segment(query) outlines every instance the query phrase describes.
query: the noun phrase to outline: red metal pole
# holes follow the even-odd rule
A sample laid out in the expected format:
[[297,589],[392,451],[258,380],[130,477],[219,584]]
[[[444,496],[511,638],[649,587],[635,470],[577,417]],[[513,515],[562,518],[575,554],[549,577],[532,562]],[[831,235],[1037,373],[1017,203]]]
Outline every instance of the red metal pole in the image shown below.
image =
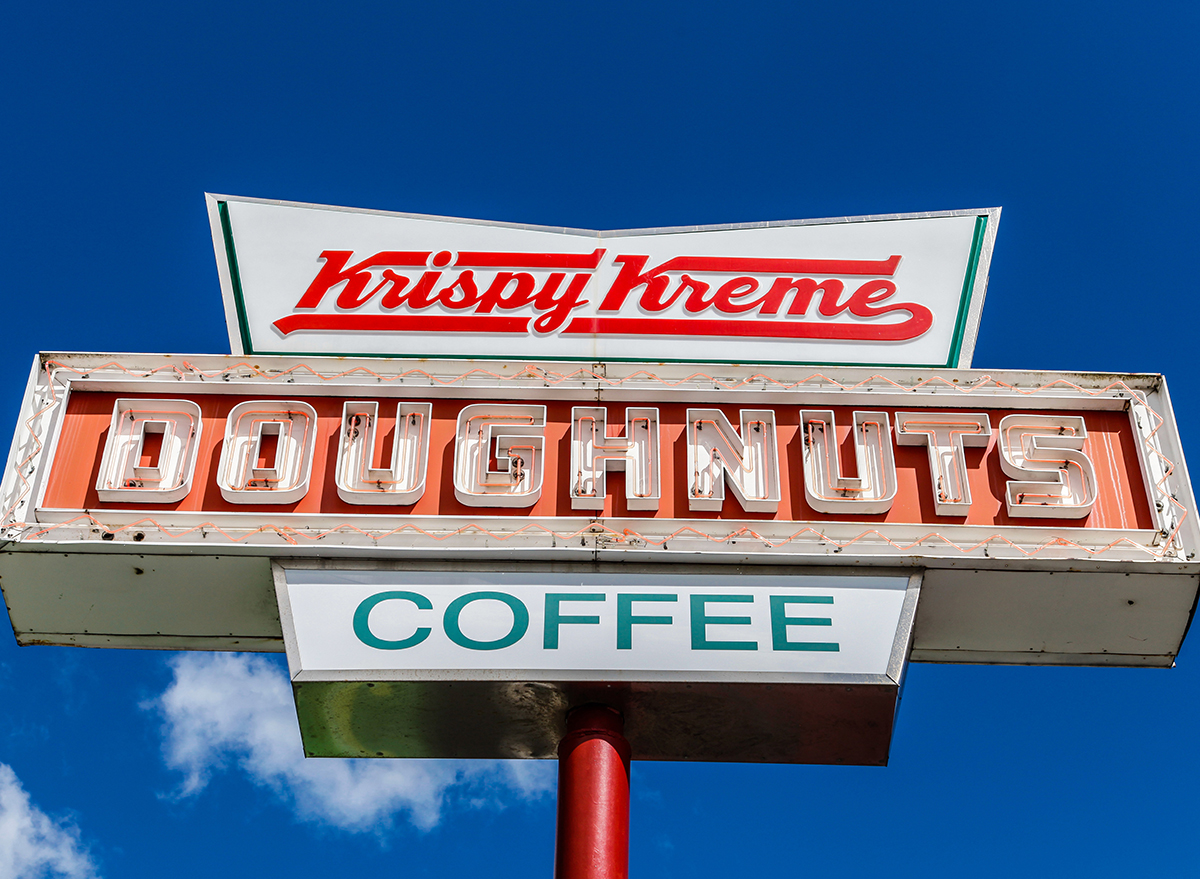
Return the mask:
[[567,716],[567,732],[558,746],[559,772],[555,867],[555,879],[627,879],[629,836],[629,773],[630,745],[623,735],[623,718],[619,712],[598,703],[573,709]]

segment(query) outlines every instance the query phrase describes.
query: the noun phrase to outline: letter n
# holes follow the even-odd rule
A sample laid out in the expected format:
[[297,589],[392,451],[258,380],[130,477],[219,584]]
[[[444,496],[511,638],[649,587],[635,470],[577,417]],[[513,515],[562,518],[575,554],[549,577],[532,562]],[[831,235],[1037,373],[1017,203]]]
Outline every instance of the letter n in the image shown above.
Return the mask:
[[751,512],[776,512],[781,497],[775,415],[772,410],[740,410],[741,432],[740,436],[722,411],[717,409],[687,409],[687,436],[689,472],[689,510],[719,510],[723,507],[725,483],[729,485],[744,510]]

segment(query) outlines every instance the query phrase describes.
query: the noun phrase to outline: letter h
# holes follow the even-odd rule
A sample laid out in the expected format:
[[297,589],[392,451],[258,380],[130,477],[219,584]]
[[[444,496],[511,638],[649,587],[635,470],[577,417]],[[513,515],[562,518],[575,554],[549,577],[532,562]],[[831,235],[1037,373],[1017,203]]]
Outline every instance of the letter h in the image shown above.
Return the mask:
[[659,412],[657,408],[626,408],[625,437],[609,437],[607,429],[607,409],[603,407],[573,407],[572,413],[571,466],[574,477],[571,490],[571,506],[578,510],[603,510],[607,495],[606,474],[609,469],[625,471],[626,504],[629,509],[658,510],[660,497]]

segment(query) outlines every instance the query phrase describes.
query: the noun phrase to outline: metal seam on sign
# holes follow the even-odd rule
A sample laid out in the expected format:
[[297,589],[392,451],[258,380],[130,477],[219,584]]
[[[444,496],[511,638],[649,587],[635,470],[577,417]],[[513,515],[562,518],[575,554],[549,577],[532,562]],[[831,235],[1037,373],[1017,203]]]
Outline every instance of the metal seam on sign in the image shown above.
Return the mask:
[[239,325],[243,348],[246,354],[251,355],[258,353],[253,350],[249,332],[249,326],[246,313],[229,212],[227,202],[219,201],[218,206],[229,269],[236,310],[238,315]]
[[[1100,388],[1090,389],[1061,378],[1027,389],[984,374],[974,383],[966,386],[936,374],[906,386],[881,373],[876,373],[858,382],[846,384],[817,371],[797,381],[781,381],[759,372],[734,382],[697,371],[677,380],[664,379],[646,370],[639,370],[627,376],[614,378],[592,370],[578,369],[570,373],[549,372],[536,364],[527,364],[507,375],[489,370],[475,368],[445,379],[428,370],[412,369],[399,373],[382,373],[362,366],[324,374],[303,363],[275,372],[268,372],[245,361],[208,372],[185,360],[181,366],[167,364],[151,369],[129,368],[115,360],[90,368],[77,368],[55,360],[47,360],[47,373],[62,371],[91,375],[106,368],[114,368],[134,378],[148,378],[160,372],[174,372],[179,379],[191,374],[201,378],[233,379],[235,370],[248,370],[259,380],[292,382],[292,373],[304,369],[312,378],[322,381],[334,381],[360,372],[383,382],[401,381],[412,375],[422,376],[433,385],[450,386],[477,376],[486,376],[499,381],[534,380],[553,386],[569,381],[594,381],[601,385],[616,387],[635,381],[650,381],[671,389],[701,379],[725,390],[753,387],[755,381],[775,385],[775,390],[795,390],[811,382],[827,384],[846,391],[868,387],[872,381],[881,382],[896,392],[915,393],[934,383],[966,395],[991,385],[1025,397],[1052,389],[1064,387],[1088,396],[1097,397],[1118,388],[1152,411],[1161,425],[1163,418],[1148,405],[1143,391],[1135,390],[1122,380],[1116,380]],[[910,367],[887,367],[892,370]]]
[[962,295],[953,338],[954,339],[947,365],[951,367],[963,365],[957,363],[964,340],[968,315],[987,225],[987,216],[979,216],[976,220],[975,229],[965,277]]
[[477,533],[500,542],[532,532],[538,532],[556,539],[567,540],[585,535],[598,536],[609,535],[614,544],[625,544],[635,540],[659,547],[686,535],[717,543],[748,537],[757,540],[769,549],[781,548],[808,534],[821,545],[829,544],[841,550],[853,546],[871,535],[898,552],[907,552],[920,547],[930,540],[937,540],[945,547],[966,555],[999,541],[1027,558],[1055,548],[1072,549],[1096,556],[1112,551],[1122,544],[1157,558],[1164,558],[1172,542],[1164,540],[1161,551],[1138,543],[1127,537],[1121,537],[1098,549],[1087,547],[1067,537],[1050,537],[1028,550],[999,531],[971,545],[961,545],[935,530],[907,543],[898,543],[876,528],[870,528],[845,541],[837,541],[826,532],[806,525],[780,540],[773,540],[746,526],[722,534],[707,534],[689,523],[658,539],[627,527],[618,531],[596,520],[577,530],[559,532],[538,523],[530,523],[510,531],[495,531],[473,522],[440,534],[410,523],[385,531],[371,532],[350,523],[343,523],[317,532],[284,525],[261,525],[238,537],[212,522],[204,522],[173,534],[155,519],[148,517],[112,529],[90,514],[81,514],[63,522],[52,524],[30,535],[30,539],[36,539],[58,529],[82,522],[88,522],[113,534],[152,527],[172,540],[200,532],[203,537],[215,532],[235,544],[258,534],[273,533],[291,545],[299,545],[298,537],[315,543],[335,533],[355,532],[375,541],[411,530],[438,543],[466,533]]

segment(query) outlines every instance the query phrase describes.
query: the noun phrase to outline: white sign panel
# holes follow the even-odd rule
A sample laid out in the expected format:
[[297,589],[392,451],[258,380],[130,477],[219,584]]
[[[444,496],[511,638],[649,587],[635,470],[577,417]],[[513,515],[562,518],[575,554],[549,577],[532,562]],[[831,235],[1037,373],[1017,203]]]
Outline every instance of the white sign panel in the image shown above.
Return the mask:
[[696,228],[606,232],[534,227],[208,195],[210,216],[234,354],[346,354],[420,357],[465,356],[497,358],[851,364],[955,367],[970,364],[1000,209]]
[[294,680],[498,678],[539,679],[686,679],[704,672],[781,673],[790,676],[887,675],[910,580],[904,576],[756,576],[731,578],[727,575],[485,573],[413,571],[341,571],[284,569],[279,595]]

